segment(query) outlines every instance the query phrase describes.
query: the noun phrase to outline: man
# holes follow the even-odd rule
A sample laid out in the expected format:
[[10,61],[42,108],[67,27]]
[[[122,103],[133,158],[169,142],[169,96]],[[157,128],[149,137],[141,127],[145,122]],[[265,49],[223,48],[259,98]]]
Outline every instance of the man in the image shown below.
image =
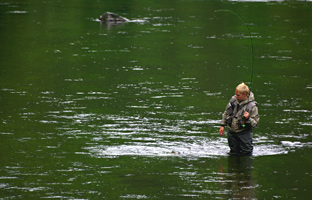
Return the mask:
[[222,116],[221,128],[219,129],[219,133],[222,137],[224,134],[225,125],[228,129],[228,142],[230,149],[230,155],[251,155],[253,150],[252,139],[252,128],[257,126],[259,122],[259,118],[257,104],[255,101],[253,93],[249,90],[248,86],[241,82],[236,88],[235,92],[235,96],[232,97],[227,105],[225,110]]

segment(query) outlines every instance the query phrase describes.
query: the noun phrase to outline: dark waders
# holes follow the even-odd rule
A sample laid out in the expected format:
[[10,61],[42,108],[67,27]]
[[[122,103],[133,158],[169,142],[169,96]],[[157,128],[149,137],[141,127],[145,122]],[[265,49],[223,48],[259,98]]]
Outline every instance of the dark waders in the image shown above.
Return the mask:
[[230,149],[230,155],[251,155],[253,150],[252,139],[252,129],[251,129],[237,133],[229,131],[228,132],[228,142]]

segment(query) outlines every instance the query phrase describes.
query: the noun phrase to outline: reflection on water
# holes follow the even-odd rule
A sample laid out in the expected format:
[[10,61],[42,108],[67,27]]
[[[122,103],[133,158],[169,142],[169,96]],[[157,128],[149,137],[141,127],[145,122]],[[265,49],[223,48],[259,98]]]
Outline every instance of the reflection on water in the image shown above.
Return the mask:
[[252,174],[252,170],[253,156],[229,156],[227,159],[227,169],[224,164],[225,163],[220,162],[219,174],[224,181],[220,182],[226,192],[227,199],[256,199],[256,191],[258,186],[254,179]]
[[231,191],[229,195],[228,199],[252,199],[256,198],[256,191],[257,185],[253,179],[252,174],[252,164],[253,158],[250,156],[229,156],[228,159],[228,177],[230,181],[229,181],[225,183],[224,184],[228,191]]

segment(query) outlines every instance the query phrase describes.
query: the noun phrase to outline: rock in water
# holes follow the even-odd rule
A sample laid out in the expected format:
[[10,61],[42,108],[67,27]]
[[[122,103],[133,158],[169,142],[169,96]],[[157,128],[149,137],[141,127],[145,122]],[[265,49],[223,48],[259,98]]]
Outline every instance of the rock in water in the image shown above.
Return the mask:
[[129,22],[130,20],[126,18],[120,16],[114,13],[108,12],[105,13],[99,17],[99,19],[101,22],[112,23],[118,23]]

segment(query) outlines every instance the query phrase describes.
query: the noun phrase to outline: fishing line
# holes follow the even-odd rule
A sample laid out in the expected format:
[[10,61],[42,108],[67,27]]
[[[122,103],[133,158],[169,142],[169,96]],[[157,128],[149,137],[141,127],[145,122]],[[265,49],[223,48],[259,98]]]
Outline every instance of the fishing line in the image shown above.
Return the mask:
[[236,17],[242,21],[249,34],[250,41],[251,45],[251,55],[252,53],[251,60],[251,72],[250,87],[249,85],[250,91],[252,86],[253,80],[253,68],[254,56],[254,52],[253,43],[250,31],[244,19],[243,18],[243,17],[236,13],[230,10],[215,10],[215,12],[228,12],[234,14]]

